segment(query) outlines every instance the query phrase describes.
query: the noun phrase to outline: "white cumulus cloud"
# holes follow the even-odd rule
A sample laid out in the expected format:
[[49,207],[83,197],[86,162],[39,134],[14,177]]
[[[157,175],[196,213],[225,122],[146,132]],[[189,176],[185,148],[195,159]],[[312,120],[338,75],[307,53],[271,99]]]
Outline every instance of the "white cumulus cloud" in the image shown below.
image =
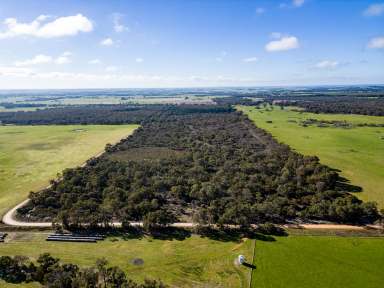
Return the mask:
[[292,2],[293,6],[297,7],[301,7],[305,2],[305,0],[293,0]]
[[383,14],[384,12],[384,3],[376,3],[378,4],[373,4],[369,6],[368,7],[363,13],[366,16],[379,16]]
[[93,59],[89,61],[88,64],[97,65],[102,63],[101,60],[97,59]]
[[368,44],[368,48],[377,49],[383,49],[384,47],[384,36],[380,37],[376,37],[370,40]]
[[249,58],[245,58],[241,61],[248,63],[253,62],[257,62],[259,59],[256,57],[247,57]]
[[107,66],[105,69],[106,72],[116,72],[118,69],[118,67],[114,66]]
[[16,61],[14,64],[18,67],[25,66],[29,66],[43,64],[51,63],[53,60],[54,59],[50,56],[42,54],[40,54],[30,59],[20,61]]
[[114,13],[113,16],[113,27],[115,32],[120,33],[125,31],[129,31],[129,28],[124,25],[121,22],[121,18],[122,20],[123,15],[118,13]]
[[36,65],[49,64],[53,63],[58,65],[67,64],[71,62],[70,55],[71,57],[72,53],[68,51],[66,51],[56,58],[53,57],[48,55],[40,54],[33,57],[33,58],[20,61],[17,61],[13,64],[17,67],[31,66]]
[[93,30],[93,24],[89,19],[81,14],[57,18],[50,22],[45,22],[52,17],[45,15],[39,15],[36,19],[29,23],[21,23],[15,18],[6,18],[3,23],[6,29],[0,32],[0,39],[12,38],[20,36],[29,36],[41,38],[53,38],[69,36],[74,36],[81,32],[89,32]]
[[110,46],[114,45],[114,41],[110,38],[107,38],[103,39],[100,43],[101,45],[106,46]]
[[72,62],[70,57],[72,56],[72,53],[68,51],[66,51],[63,53],[53,61],[55,62],[53,63],[61,65],[63,64],[67,64]]
[[299,48],[299,43],[298,39],[294,36],[284,36],[280,38],[280,39],[272,41],[266,44],[265,49],[266,51],[271,52],[284,51]]
[[317,63],[316,63],[315,67],[317,68],[324,69],[332,69],[336,68],[341,64],[337,61],[329,60],[324,60]]

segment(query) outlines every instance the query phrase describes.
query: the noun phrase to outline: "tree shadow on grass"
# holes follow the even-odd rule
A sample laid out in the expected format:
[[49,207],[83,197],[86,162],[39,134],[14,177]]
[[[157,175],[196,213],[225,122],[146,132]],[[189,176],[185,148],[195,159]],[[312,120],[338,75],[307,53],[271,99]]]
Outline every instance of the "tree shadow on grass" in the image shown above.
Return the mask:
[[213,240],[225,242],[240,242],[242,238],[248,238],[253,239],[270,242],[277,241],[274,237],[270,235],[266,235],[249,229],[218,229],[211,227],[201,227],[195,232],[199,235],[204,238],[208,238]]
[[144,238],[145,236],[149,236],[154,239],[165,240],[178,240],[180,241],[190,237],[191,236],[191,232],[185,229],[173,227],[160,227],[153,230],[149,232],[144,231],[141,227],[132,227],[134,226],[123,229],[117,229],[106,231],[105,235],[109,237],[118,237],[123,240],[140,239]]
[[153,231],[152,230],[150,234],[154,239],[165,240],[177,240],[181,241],[186,239],[187,238],[191,237],[191,232],[188,230],[182,228],[170,227],[162,227],[164,228],[160,228]]
[[351,184],[350,185],[350,180],[347,179],[341,176],[339,176],[339,178],[336,184],[336,189],[340,191],[353,192],[351,193],[362,192],[362,187]]

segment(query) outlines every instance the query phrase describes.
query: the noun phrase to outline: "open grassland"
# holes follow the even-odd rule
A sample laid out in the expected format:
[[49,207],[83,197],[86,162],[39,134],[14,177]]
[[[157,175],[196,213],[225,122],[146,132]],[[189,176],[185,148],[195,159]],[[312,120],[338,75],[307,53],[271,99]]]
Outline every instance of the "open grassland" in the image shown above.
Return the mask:
[[350,288],[377,288],[382,287],[383,283],[384,248],[384,238],[335,237],[321,236],[290,236],[288,237],[277,237],[275,242],[256,241],[256,246],[254,260],[255,269],[252,276],[252,287],[259,288],[326,288],[337,288],[341,287]]
[[[92,266],[98,258],[105,257],[111,264],[118,266],[126,272],[129,278],[140,281],[146,278],[159,279],[166,283],[175,287],[248,287],[250,272],[249,268],[236,266],[234,261],[238,254],[245,254],[250,260],[254,241],[245,239],[240,242],[211,240],[194,235],[184,240],[159,240],[145,237],[141,239],[108,238],[104,241],[93,244],[81,243],[62,243],[46,242],[44,233],[28,233],[18,232],[9,234],[10,242],[1,244],[0,250],[2,255],[25,255],[35,259],[42,253],[48,252],[66,262],[74,263],[83,266]],[[138,257],[144,261],[141,265],[135,265],[131,262]]]
[[341,170],[340,174],[344,177],[351,181],[352,184],[363,188],[363,192],[359,192],[354,195],[366,201],[374,201],[378,203],[379,207],[384,208],[384,127],[356,127],[351,128],[319,127],[312,125],[305,127],[301,126],[299,122],[309,119],[313,119],[331,121],[336,120],[341,121],[345,121],[354,125],[365,123],[374,124],[384,124],[384,117],[374,116],[335,114],[318,114],[293,111],[287,108],[282,110],[278,107],[258,109],[253,107],[241,106],[237,108],[246,113],[250,119],[254,121],[257,126],[271,133],[277,140],[286,144],[304,155],[315,155],[319,157],[322,163],[331,167]]
[[132,133],[139,126],[135,125],[108,126],[98,125],[81,126],[71,125],[69,126],[0,126],[0,215],[3,215],[6,211],[27,198],[29,192],[38,190],[48,185],[50,179],[52,179],[65,168],[74,167],[81,164],[91,157],[103,151],[106,144],[116,142]]

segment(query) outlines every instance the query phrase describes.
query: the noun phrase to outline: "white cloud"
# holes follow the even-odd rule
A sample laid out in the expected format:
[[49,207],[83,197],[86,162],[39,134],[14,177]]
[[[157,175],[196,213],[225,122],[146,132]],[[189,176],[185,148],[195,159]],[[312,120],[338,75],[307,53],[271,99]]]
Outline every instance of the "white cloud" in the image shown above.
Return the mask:
[[124,25],[121,22],[121,18],[122,20],[123,15],[118,13],[114,13],[113,16],[113,27],[115,32],[120,33],[125,31],[129,31],[129,28]]
[[63,53],[53,61],[55,62],[53,63],[61,65],[63,64],[67,64],[72,62],[70,58],[72,55],[72,53],[68,51],[66,51]]
[[364,16],[379,16],[383,14],[384,12],[384,3],[376,3],[378,4],[373,4],[368,7],[363,13]]
[[299,42],[297,38],[293,36],[284,36],[277,40],[272,41],[266,44],[265,49],[265,50],[269,52],[284,51],[298,48],[299,46]]
[[282,33],[278,32],[272,32],[270,35],[270,37],[274,39],[278,39],[282,37],[283,36]]
[[137,58],[134,60],[138,63],[140,63],[144,61],[144,59],[142,58]]
[[258,15],[265,13],[266,11],[264,8],[260,7],[256,9],[256,14],[260,14]]
[[107,66],[105,69],[106,72],[116,72],[118,69],[118,67],[114,66]]
[[257,62],[259,59],[256,57],[248,57],[250,58],[246,58],[242,59],[242,61],[248,63],[253,62]]
[[324,60],[317,63],[316,63],[315,67],[321,69],[332,69],[336,68],[341,64],[337,61],[329,60]]
[[61,56],[65,57],[69,57],[73,55],[72,54],[70,51],[67,51],[63,52]]
[[93,59],[89,61],[88,64],[97,65],[102,63],[101,60],[97,59]]
[[53,57],[48,55],[40,54],[30,59],[19,61],[17,61],[13,64],[17,67],[30,66],[37,65],[48,64],[52,63],[62,65],[62,64],[66,64],[71,62],[70,55],[71,57],[72,53],[68,51],[66,51],[56,58]]
[[4,89],[11,89],[20,88],[27,89],[90,88],[134,88],[141,87],[145,88],[174,87],[206,87],[235,86],[292,85],[347,84],[382,83],[382,75],[377,75],[373,77],[338,76],[324,73],[325,76],[315,77],[305,74],[294,75],[295,73],[285,76],[271,79],[269,75],[263,73],[258,76],[242,77],[237,77],[233,75],[175,75],[137,74],[111,73],[57,72],[59,71],[41,72],[35,71],[31,68],[19,67],[0,67],[0,86]]
[[29,23],[19,23],[16,18],[9,18],[5,19],[3,23],[6,27],[5,31],[0,32],[0,39],[11,38],[21,36],[29,36],[41,38],[52,38],[68,36],[72,36],[76,35],[81,32],[89,32],[93,30],[93,25],[91,21],[86,17],[81,14],[78,14],[73,16],[60,17],[50,22],[44,23],[51,16],[43,15],[39,15],[36,19]]
[[37,55],[31,59],[29,59],[21,61],[17,61],[13,64],[18,67],[25,66],[29,66],[43,64],[51,63],[52,61],[53,60],[51,56],[46,55],[42,54],[38,54],[40,55]]
[[305,2],[305,0],[292,0],[292,5],[296,7],[301,7]]
[[69,57],[63,56],[59,56],[59,57],[55,59],[54,63],[56,64],[60,64],[59,65],[71,63],[71,59],[70,61]]
[[103,39],[100,43],[101,45],[106,46],[110,46],[114,45],[114,41],[110,38],[107,38]]
[[384,36],[380,37],[377,37],[370,40],[368,44],[368,48],[377,49],[383,49],[384,47]]
[[1,67],[0,65],[0,75],[3,76],[19,77],[20,76],[24,77],[28,76],[32,76],[34,72],[33,70],[29,68],[19,67]]
[[220,56],[215,57],[215,61],[218,62],[223,62],[225,58],[228,54],[228,52],[224,50],[220,52],[219,55]]

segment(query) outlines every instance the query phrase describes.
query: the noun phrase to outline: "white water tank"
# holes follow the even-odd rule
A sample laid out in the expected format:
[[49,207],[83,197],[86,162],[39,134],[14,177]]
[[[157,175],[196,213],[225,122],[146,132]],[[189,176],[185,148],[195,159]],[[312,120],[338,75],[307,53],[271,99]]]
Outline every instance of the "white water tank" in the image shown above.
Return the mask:
[[244,255],[239,255],[238,258],[238,263],[242,265],[243,264],[244,264],[246,260]]

